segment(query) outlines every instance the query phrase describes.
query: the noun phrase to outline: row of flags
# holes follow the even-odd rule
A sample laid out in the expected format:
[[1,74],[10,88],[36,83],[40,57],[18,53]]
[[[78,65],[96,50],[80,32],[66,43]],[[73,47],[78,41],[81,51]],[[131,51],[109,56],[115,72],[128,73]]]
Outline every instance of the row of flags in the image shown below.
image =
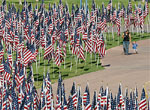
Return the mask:
[[[104,88],[105,87],[101,86],[99,92],[95,91],[92,99],[90,99],[90,90],[88,84],[87,85],[83,94],[81,94],[81,88],[76,86],[75,81],[73,84],[69,95],[66,97],[65,89],[65,85],[62,80],[61,75],[59,75],[57,90],[56,96],[55,97],[53,93],[52,84],[50,78],[50,73],[47,72],[47,74],[43,76],[43,81],[40,94],[38,94],[37,90],[34,84],[34,82],[32,66],[30,66],[30,71],[28,75],[27,76],[26,71],[24,65],[20,66],[20,68],[15,67],[15,75],[14,73],[12,77],[10,80],[9,75],[0,74],[0,110],[149,110],[150,105],[148,105],[150,100],[147,100],[145,91],[144,87],[141,93],[141,98],[139,98],[138,91],[136,87],[134,91],[132,91],[128,92],[128,89],[125,90],[125,94],[123,95],[121,83],[119,86],[117,95],[112,94],[108,87]],[[8,61],[3,64],[7,67],[4,68],[4,73],[8,73]]]

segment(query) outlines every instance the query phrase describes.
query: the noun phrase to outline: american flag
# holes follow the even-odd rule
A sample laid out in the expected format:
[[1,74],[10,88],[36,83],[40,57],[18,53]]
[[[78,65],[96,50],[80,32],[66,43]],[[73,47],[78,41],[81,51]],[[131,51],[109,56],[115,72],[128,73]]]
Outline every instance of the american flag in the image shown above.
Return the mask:
[[63,101],[63,110],[68,110],[66,97],[65,95],[65,91],[64,84],[62,85],[62,89]]
[[144,22],[144,17],[143,13],[144,15],[143,11],[141,11],[140,18],[140,26],[143,30]]
[[9,60],[9,65],[11,69],[12,67],[12,61],[13,63],[12,54],[11,50],[12,51],[10,44],[9,46],[8,52],[7,56]]
[[146,17],[149,13],[149,11],[148,0],[146,0],[145,3],[145,9]]
[[85,105],[85,110],[91,110],[90,97],[88,94],[87,97]]
[[27,47],[23,49],[25,50],[23,51],[24,61],[24,65],[25,67],[28,66],[29,63],[36,60],[36,55],[35,54],[36,50],[35,52],[35,47],[33,43],[32,45],[27,43]]
[[54,55],[54,48],[51,42],[51,38],[49,36],[47,37],[48,39],[46,46],[44,55],[44,59],[49,59],[49,56],[50,58],[53,53]]
[[22,86],[23,81],[25,76],[24,73],[24,66],[22,66],[22,68],[20,70],[19,75],[16,75],[16,79],[15,77],[17,83],[17,87]]
[[4,72],[4,65],[3,62],[0,66],[0,73]]
[[8,83],[10,81],[11,77],[11,70],[9,66],[9,59],[7,57],[7,62],[4,63],[4,68],[5,74],[4,75],[4,79],[8,80]]
[[8,101],[7,103],[8,94],[7,93],[9,92],[5,91],[5,93],[2,104],[2,110],[3,110],[7,109],[7,105]]
[[118,108],[126,109],[125,108],[125,106],[122,93],[121,86],[120,84],[119,86],[117,98],[117,100]]
[[85,60],[84,51],[82,44],[82,41],[80,39],[80,43],[79,52],[79,58],[81,58],[81,59]]
[[107,105],[107,98],[106,91],[103,91],[101,94],[101,101],[100,102],[102,107],[105,107],[103,106]]
[[108,11],[111,10],[112,6],[112,0],[110,0],[107,6],[107,9]]
[[121,26],[119,14],[120,12],[119,11],[117,12],[116,23],[118,32],[118,36],[120,36],[120,28]]
[[128,5],[129,14],[130,13],[132,13],[132,7],[131,0],[129,0]]
[[83,103],[82,102],[82,98],[80,88],[80,86],[77,93],[78,100],[77,98],[78,102],[77,103],[77,108],[78,110],[82,108],[81,107]]
[[107,110],[111,110],[112,106],[111,108],[111,100],[109,96],[108,100],[107,104],[108,102],[107,106]]
[[56,65],[60,66],[59,65],[63,62],[63,55],[60,47],[58,43],[58,45],[55,53],[55,61]]
[[141,99],[139,103],[139,109],[142,110],[146,110],[147,108],[147,103],[145,93],[144,87],[141,94]]
[[62,89],[62,79],[60,73],[59,76],[57,89],[56,102],[56,107],[55,108],[56,110],[60,110],[61,108],[61,104],[62,102],[61,97],[62,93],[61,95]]
[[85,104],[87,102],[87,98],[89,94],[88,95],[89,91],[88,93],[89,89],[87,84],[85,91],[83,95],[83,103]]
[[2,60],[4,53],[3,47],[0,41],[0,62]]
[[77,92],[75,87],[75,83],[73,83],[71,91],[71,96],[73,101],[73,105],[75,109],[77,106]]
[[74,110],[75,108],[74,107],[73,100],[71,96],[69,96],[69,99],[68,110]]
[[92,104],[91,108],[94,110],[98,110],[97,102],[97,98],[96,93],[95,91],[94,94]]

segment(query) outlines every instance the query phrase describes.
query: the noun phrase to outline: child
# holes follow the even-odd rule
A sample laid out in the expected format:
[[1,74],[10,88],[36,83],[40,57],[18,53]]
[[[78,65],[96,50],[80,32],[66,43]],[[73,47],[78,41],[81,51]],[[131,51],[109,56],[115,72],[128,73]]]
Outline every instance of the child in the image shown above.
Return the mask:
[[137,50],[137,46],[138,46],[135,40],[132,44],[132,47],[135,53],[137,54],[138,53]]

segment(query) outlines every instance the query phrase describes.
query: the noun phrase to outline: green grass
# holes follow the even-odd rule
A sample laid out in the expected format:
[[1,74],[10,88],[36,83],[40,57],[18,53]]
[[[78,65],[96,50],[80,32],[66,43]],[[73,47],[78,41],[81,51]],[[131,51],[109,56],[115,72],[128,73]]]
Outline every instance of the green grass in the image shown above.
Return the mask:
[[[35,85],[38,88],[40,88],[43,80],[43,74],[45,74],[49,68],[50,75],[52,82],[53,83],[57,81],[59,75],[59,71],[61,74],[63,79],[72,78],[70,77],[78,76],[84,74],[88,74],[88,73],[104,69],[101,65],[100,60],[98,57],[98,55],[92,54],[92,55],[88,53],[86,58],[86,62],[80,59],[80,61],[78,58],[78,62],[76,66],[76,56],[72,56],[69,52],[69,49],[68,52],[67,56],[65,60],[65,63],[63,62],[60,67],[56,66],[52,60],[49,65],[47,60],[43,61],[43,57],[40,58],[40,65],[39,65],[38,66],[38,73],[36,70],[36,64],[34,63],[32,64],[34,73]],[[122,45],[122,40],[121,36],[117,36],[116,32],[114,35],[115,36],[113,40],[112,35],[112,33],[107,33],[106,36],[107,40],[106,45],[106,49],[107,49],[120,45]],[[142,34],[131,33],[132,39],[132,41],[136,41],[140,40],[149,39],[150,37],[150,33],[146,33]],[[43,56],[44,52],[43,53],[42,51],[41,56]],[[72,68],[70,68],[71,66],[71,61],[72,63]],[[65,65],[65,70],[64,67],[64,63]],[[36,58],[39,59],[39,58],[40,57]],[[86,52],[85,55],[86,57]],[[38,65],[39,63],[38,61]],[[45,69],[45,73],[44,71]],[[37,81],[38,79],[38,83]]]
[[[80,6],[80,0],[62,0],[62,2],[65,6],[66,2],[69,6],[69,10],[71,11],[72,4],[74,4]],[[113,4],[114,8],[116,5],[116,8],[118,8],[118,4],[119,2],[121,6],[121,3],[125,5],[127,8],[128,2],[128,0],[113,0]],[[102,3],[104,3],[105,6],[107,6],[109,2],[109,0],[94,0],[96,5],[96,6],[101,7],[102,7]],[[55,2],[57,6],[59,4],[59,0],[44,0],[45,5],[48,10],[49,2],[52,6]],[[19,6],[19,0],[7,0],[7,4],[8,3],[12,4],[10,3],[16,4],[14,5],[18,8],[21,8],[21,6]],[[25,0],[29,3],[33,3],[32,4],[34,8],[36,4],[39,4],[43,1],[41,0],[38,2],[35,1],[37,0]],[[87,0],[89,8],[90,10],[92,6],[92,0]],[[144,4],[143,2],[139,1],[132,1],[132,5],[134,6],[134,5],[139,3]],[[82,0],[82,4],[85,5],[86,0]],[[3,0],[0,0],[0,4],[1,2]],[[24,2],[24,0],[21,1]]]

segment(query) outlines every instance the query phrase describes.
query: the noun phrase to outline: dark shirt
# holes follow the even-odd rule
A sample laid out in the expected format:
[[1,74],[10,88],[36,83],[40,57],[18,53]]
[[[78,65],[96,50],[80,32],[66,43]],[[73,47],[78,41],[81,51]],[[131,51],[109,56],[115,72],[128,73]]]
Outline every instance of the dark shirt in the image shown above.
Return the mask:
[[124,37],[123,41],[129,41],[129,32],[127,35],[126,32],[124,32]]

